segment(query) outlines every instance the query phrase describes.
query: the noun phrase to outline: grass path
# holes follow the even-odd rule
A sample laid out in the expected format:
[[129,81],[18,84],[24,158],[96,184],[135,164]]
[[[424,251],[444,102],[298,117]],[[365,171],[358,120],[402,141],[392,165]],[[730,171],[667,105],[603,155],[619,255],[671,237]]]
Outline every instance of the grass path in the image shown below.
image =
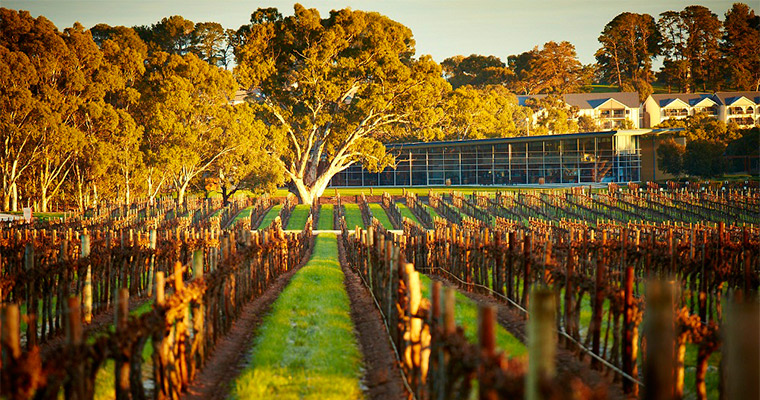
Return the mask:
[[334,230],[333,224],[334,206],[330,204],[326,204],[321,206],[319,214],[318,227],[317,229],[322,230]]
[[[478,339],[477,331],[478,329],[478,304],[458,291],[456,292],[455,315],[456,324],[465,327],[465,335],[470,343],[477,343]],[[496,346],[501,350],[510,358],[519,357],[527,357],[527,347],[518,339],[511,334],[502,325],[497,325],[496,332]],[[423,297],[430,299],[431,279],[425,275],[420,274],[422,293]]]
[[369,208],[373,215],[385,228],[390,230],[394,229],[394,228],[385,210],[380,204],[376,203],[370,203]]
[[279,214],[282,206],[278,204],[273,206],[267,213],[262,220],[261,224],[256,229],[264,229],[268,227],[275,219]]
[[298,204],[292,212],[287,227],[284,229],[293,230],[303,230],[308,219],[310,211],[310,206],[305,204]]
[[350,315],[350,303],[343,283],[344,277],[339,265],[336,236],[332,234],[319,234],[312,258],[292,279],[273,305],[271,314],[266,317],[260,329],[251,354],[251,363],[233,383],[232,398],[242,399],[261,398],[294,399],[350,399],[363,398],[360,381],[363,372],[361,356]]
[[357,204],[344,204],[345,212],[345,217],[347,228],[350,231],[354,230],[356,225],[364,229],[365,227],[362,218],[361,214],[361,210]]
[[240,211],[234,218],[230,223],[229,226],[232,227],[236,226],[240,221],[246,219],[246,218],[250,219],[251,214],[253,207],[254,206],[249,206]]
[[397,205],[402,216],[403,217],[407,218],[420,225],[422,225],[416,216],[405,204],[397,203]]

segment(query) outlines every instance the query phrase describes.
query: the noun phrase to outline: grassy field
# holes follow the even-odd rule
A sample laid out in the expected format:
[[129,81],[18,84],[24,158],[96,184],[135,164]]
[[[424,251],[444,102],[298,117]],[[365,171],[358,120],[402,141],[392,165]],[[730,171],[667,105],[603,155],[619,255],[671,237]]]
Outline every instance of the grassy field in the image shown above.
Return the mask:
[[364,229],[365,227],[361,215],[361,210],[357,204],[344,204],[345,212],[345,218],[348,230],[354,230],[356,225]]
[[274,205],[267,213],[264,217],[261,223],[256,229],[264,229],[268,227],[275,219],[279,214],[282,207],[281,205]]
[[397,204],[397,205],[402,216],[403,217],[407,218],[418,224],[420,224],[419,220],[417,218],[414,214],[406,205],[402,204]]
[[387,229],[394,229],[392,224],[387,214],[381,205],[377,203],[370,203],[369,208],[375,218]]
[[317,229],[322,230],[330,230],[334,229],[333,225],[334,207],[332,204],[321,205]]
[[308,219],[310,211],[310,206],[305,204],[298,204],[292,212],[286,229],[291,230],[303,230]]
[[251,363],[235,381],[231,397],[239,399],[262,398],[295,399],[355,399],[363,397],[360,384],[362,373],[362,360],[349,314],[350,310],[349,300],[343,284],[344,277],[337,260],[337,243],[335,234],[319,234],[312,258],[295,276],[273,305],[272,311],[263,322],[251,353]]
[[[455,320],[457,324],[465,328],[465,335],[470,343],[477,343],[478,339],[478,307],[476,303],[461,293],[457,291],[456,295],[455,312]],[[496,334],[496,343],[498,348],[503,351],[509,358],[520,357],[527,357],[527,347],[519,340],[511,334],[501,325],[497,325]],[[424,275],[420,274],[422,293],[423,297],[430,299],[431,279]]]

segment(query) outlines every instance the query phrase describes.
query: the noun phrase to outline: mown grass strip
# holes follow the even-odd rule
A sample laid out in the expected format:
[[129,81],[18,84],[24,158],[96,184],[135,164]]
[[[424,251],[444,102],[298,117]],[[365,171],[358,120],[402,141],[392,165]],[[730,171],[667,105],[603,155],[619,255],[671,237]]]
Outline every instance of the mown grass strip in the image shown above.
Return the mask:
[[345,212],[345,218],[348,231],[349,230],[354,230],[356,225],[364,229],[365,227],[361,215],[361,210],[357,204],[344,204]]
[[441,217],[439,215],[434,208],[428,205],[425,205],[425,208],[433,219]]
[[330,204],[326,204],[321,206],[319,214],[318,227],[319,230],[333,230],[334,206]]
[[318,236],[311,260],[294,276],[289,284],[274,303],[271,314],[266,317],[260,329],[251,354],[251,363],[234,382],[231,396],[238,399],[261,398],[294,399],[354,399],[363,397],[360,385],[362,362],[350,315],[350,304],[343,282],[344,276],[338,264],[337,242],[334,234],[323,233]]
[[261,224],[256,229],[264,229],[268,227],[275,219],[279,214],[282,206],[278,204],[273,206],[267,213],[262,220]]
[[305,204],[298,204],[292,212],[286,229],[289,230],[303,230],[308,219],[310,211],[310,206]]
[[[464,327],[466,338],[472,343],[477,343],[478,339],[478,305],[473,301],[458,291],[456,292],[455,315],[456,324]],[[510,358],[521,357],[527,357],[527,347],[518,339],[511,334],[501,325],[497,325],[496,332],[496,346],[501,350]],[[430,300],[431,279],[424,275],[420,274],[422,291],[422,296]]]
[[234,227],[237,223],[245,219],[249,219],[250,218],[253,207],[254,206],[250,206],[246,208],[245,208],[239,212],[231,222],[229,227]]
[[411,220],[416,223],[421,225],[420,221],[419,221],[414,213],[404,204],[397,204],[397,205],[402,216]]
[[380,204],[376,203],[370,203],[369,208],[375,218],[387,229],[394,229],[394,228],[386,212]]

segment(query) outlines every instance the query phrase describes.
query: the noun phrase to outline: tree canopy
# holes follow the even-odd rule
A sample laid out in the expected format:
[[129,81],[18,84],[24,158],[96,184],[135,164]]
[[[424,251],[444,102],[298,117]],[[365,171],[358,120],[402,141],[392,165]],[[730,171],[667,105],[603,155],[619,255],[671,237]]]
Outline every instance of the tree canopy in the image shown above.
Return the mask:
[[406,27],[379,14],[345,9],[331,12],[327,18],[322,18],[316,9],[307,9],[297,3],[293,16],[283,17],[270,10],[260,10],[253,14],[244,43],[236,52],[237,58],[236,76],[243,87],[260,92],[257,113],[268,125],[276,146],[274,151],[289,181],[293,183],[302,201],[309,204],[324,191],[332,176],[358,162],[371,170],[378,170],[392,163],[393,159],[376,136],[392,127],[407,122],[415,112],[439,101],[433,95],[449,85],[442,79],[440,66],[428,57],[415,58],[414,42],[411,31]]

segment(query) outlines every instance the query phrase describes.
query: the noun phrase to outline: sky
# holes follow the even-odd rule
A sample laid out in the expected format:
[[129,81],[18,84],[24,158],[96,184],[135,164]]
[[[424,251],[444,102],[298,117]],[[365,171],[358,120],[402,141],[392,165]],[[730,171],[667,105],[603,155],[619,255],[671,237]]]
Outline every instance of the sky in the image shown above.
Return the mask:
[[[595,63],[594,52],[600,47],[597,39],[606,23],[622,12],[648,13],[656,18],[662,12],[669,10],[681,10],[689,5],[698,4],[709,8],[722,19],[735,0],[713,0],[700,2],[675,0],[644,0],[632,1],[610,0],[401,0],[300,0],[308,8],[317,8],[324,17],[331,10],[349,7],[355,10],[377,11],[411,28],[415,38],[417,55],[429,54],[438,62],[455,55],[481,54],[498,56],[505,62],[508,55],[522,53],[550,41],[570,41],[575,47],[580,61],[585,64]],[[76,20],[88,28],[98,23],[130,26],[151,24],[171,15],[180,15],[195,22],[219,22],[226,28],[236,28],[249,22],[250,14],[259,7],[277,7],[285,16],[293,13],[293,1],[211,0],[0,0],[0,6],[18,10],[28,10],[34,16],[44,15],[60,29],[71,26]],[[746,2],[757,11],[756,0]]]

